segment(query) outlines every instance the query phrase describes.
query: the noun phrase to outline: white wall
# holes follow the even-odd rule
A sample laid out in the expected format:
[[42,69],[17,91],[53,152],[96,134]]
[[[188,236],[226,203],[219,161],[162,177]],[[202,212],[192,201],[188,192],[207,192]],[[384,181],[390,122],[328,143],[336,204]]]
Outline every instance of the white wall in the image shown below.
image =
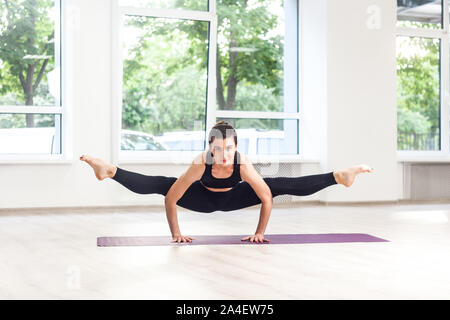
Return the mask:
[[345,1],[328,1],[327,16],[327,73],[328,103],[328,123],[327,164],[329,169],[345,167],[350,164],[367,163],[375,168],[376,174],[370,175],[361,175],[351,192],[342,189],[333,189],[327,192],[325,201],[356,201],[397,200],[397,128],[396,57],[395,27],[396,19],[396,1],[386,0],[347,0]]
[[359,176],[351,189],[340,186],[326,189],[321,194],[321,200],[330,202],[351,201],[386,201],[397,200],[399,195],[396,147],[396,78],[395,35],[396,7],[394,1],[384,0],[348,0],[344,1],[304,0],[303,5],[304,40],[303,49],[304,93],[304,106],[311,131],[304,139],[314,139],[305,145],[317,143],[315,149],[310,149],[320,157],[322,168],[324,172],[345,168],[351,165],[366,163],[375,168],[375,173]]
[[326,85],[327,73],[327,31],[326,0],[301,0],[299,5],[300,29],[299,35],[300,39],[300,111],[302,115],[300,126],[301,130],[300,139],[301,150],[305,158],[314,159],[326,159],[327,127],[327,89]]
[[[365,162],[375,167],[376,174],[359,178],[356,184],[350,189],[338,186],[306,198],[327,201],[338,201],[397,200],[400,189],[397,177],[398,167],[395,155],[396,114],[395,61],[395,4],[390,0],[328,0],[302,0],[300,9],[306,24],[301,31],[302,62],[304,70],[302,74],[303,108],[305,116],[302,126],[301,138],[306,150],[305,158],[319,158],[320,164],[305,164],[301,174],[313,174],[346,167],[353,164]],[[66,103],[70,102],[73,127],[73,162],[68,164],[56,164],[0,165],[1,208],[79,206],[149,205],[163,205],[163,195],[135,195],[113,180],[97,181],[88,165],[78,160],[80,154],[90,154],[111,161],[111,6],[111,0],[64,0],[66,38],[66,72]],[[150,175],[179,176],[187,166],[162,165],[122,165],[126,169]],[[369,4],[377,4],[381,9],[381,29],[369,30],[366,26],[367,15],[366,10]]]

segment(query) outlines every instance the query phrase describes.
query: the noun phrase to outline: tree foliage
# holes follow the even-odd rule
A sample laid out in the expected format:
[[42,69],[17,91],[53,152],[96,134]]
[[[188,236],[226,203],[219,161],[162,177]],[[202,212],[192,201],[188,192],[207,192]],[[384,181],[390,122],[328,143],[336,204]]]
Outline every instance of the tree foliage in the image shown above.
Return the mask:
[[402,45],[398,48],[397,67],[398,89],[398,127],[400,132],[414,133],[419,134],[439,134],[440,124],[440,66],[440,46],[439,41],[431,39],[414,38],[412,37],[407,39],[400,39]]
[[[134,17],[127,20],[126,24],[130,34],[140,31],[134,46],[128,49],[128,56],[124,61],[123,127],[131,129],[142,130],[155,134],[176,130],[191,130],[195,121],[204,122],[206,107],[206,96],[209,23],[196,21],[171,21],[167,19]],[[244,0],[217,0],[218,30],[216,96],[219,109],[265,111],[281,111],[283,87],[283,36],[276,33],[278,26],[278,17],[269,11],[270,0],[259,0],[251,2]],[[187,8],[199,5],[190,0],[178,0],[176,6]],[[261,128],[268,127],[266,123]]]
[[[13,104],[34,105],[34,97],[40,92],[45,96],[49,92],[41,92],[44,87],[40,87],[48,69],[54,68],[54,24],[49,17],[49,13],[54,7],[54,0],[1,0],[0,5],[0,20],[0,94],[7,96],[2,99]],[[26,117],[27,127],[34,127],[34,115],[30,114]]]

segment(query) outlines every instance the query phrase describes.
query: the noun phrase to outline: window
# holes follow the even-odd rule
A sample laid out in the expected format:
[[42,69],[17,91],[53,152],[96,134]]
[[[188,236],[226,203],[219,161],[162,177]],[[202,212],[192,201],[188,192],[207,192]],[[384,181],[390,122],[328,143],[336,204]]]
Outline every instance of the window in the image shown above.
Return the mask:
[[448,12],[448,2],[419,0],[397,0],[397,89],[398,139],[397,137],[398,149],[404,153],[414,152],[418,155],[427,154],[448,154],[448,111],[448,99],[443,92],[448,92],[449,76],[449,67],[448,60],[449,54],[448,21],[448,14],[443,16],[441,12]]
[[442,2],[434,0],[397,0],[397,6],[398,10],[397,15],[397,27],[403,27],[421,28],[442,29]]
[[[170,150],[178,151],[186,149],[181,145],[175,143],[180,139],[171,133],[178,132],[182,136],[191,135],[195,130],[203,133],[205,127],[207,84],[208,38],[209,22],[186,19],[125,15],[123,22],[123,79],[122,130],[134,130],[154,135],[156,139],[169,143]],[[205,145],[201,144],[195,150],[203,150]],[[172,136],[172,143],[168,142]]]
[[[229,118],[219,118],[218,120],[225,120],[234,126],[238,137],[238,150],[243,153],[253,155],[262,154],[260,155],[298,154],[298,120],[294,119],[259,119],[239,118],[235,119]],[[246,141],[241,145],[242,140]]]
[[[245,147],[245,154],[270,154],[298,155],[299,110],[298,105],[298,53],[297,0],[230,1],[210,0],[159,1],[149,0],[117,0],[115,10],[117,18],[115,44],[116,79],[114,93],[117,113],[115,125],[121,129],[114,135],[121,143],[115,143],[117,159],[149,158],[174,152],[197,152],[206,149],[206,136],[210,129],[218,120],[225,119],[234,124],[238,132],[238,145]],[[125,129],[151,136],[166,149],[132,148],[130,142],[123,142]]]
[[136,7],[158,9],[178,9],[197,10],[208,11],[208,0],[192,0],[188,1],[168,0],[119,0],[119,6],[125,7],[129,6],[130,7]]
[[60,0],[47,0],[43,1],[29,0],[10,0],[0,2],[0,157],[11,155],[19,156],[28,154],[43,155],[62,155],[62,145],[61,140],[63,112],[61,97]]

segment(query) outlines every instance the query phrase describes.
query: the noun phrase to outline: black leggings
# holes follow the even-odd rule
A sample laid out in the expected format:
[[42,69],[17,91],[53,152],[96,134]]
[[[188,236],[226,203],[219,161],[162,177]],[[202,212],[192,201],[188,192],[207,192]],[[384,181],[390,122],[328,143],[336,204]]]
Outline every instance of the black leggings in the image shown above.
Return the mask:
[[[238,184],[228,191],[222,192],[217,192],[211,191],[204,187],[199,181],[194,181],[176,204],[186,209],[200,212],[227,211],[237,210],[259,204],[262,202],[253,189],[247,182],[243,181]],[[303,196],[310,195],[337,183],[332,172],[328,173],[298,177],[269,177],[263,178],[271,190],[273,198],[279,195],[287,194],[292,195]],[[118,182],[133,192],[141,194],[160,194],[165,196],[172,185],[177,179],[176,177],[145,175],[125,170],[118,167],[115,175],[112,179]]]

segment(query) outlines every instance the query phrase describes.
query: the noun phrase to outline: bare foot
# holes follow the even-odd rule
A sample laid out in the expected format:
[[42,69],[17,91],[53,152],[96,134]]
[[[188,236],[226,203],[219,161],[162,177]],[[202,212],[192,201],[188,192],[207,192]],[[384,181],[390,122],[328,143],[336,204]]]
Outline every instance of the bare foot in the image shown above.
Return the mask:
[[361,164],[363,165],[360,165],[354,166],[344,170],[334,172],[334,176],[337,183],[349,187],[352,185],[357,175],[361,173],[369,172],[373,172],[375,170],[374,169],[367,165]]
[[90,165],[94,170],[94,172],[98,180],[103,180],[107,178],[111,178],[114,177],[115,173],[116,173],[117,169],[114,165],[106,163],[106,162],[99,158],[95,158],[91,156],[87,155],[82,155],[80,158],[81,161],[84,161]]

